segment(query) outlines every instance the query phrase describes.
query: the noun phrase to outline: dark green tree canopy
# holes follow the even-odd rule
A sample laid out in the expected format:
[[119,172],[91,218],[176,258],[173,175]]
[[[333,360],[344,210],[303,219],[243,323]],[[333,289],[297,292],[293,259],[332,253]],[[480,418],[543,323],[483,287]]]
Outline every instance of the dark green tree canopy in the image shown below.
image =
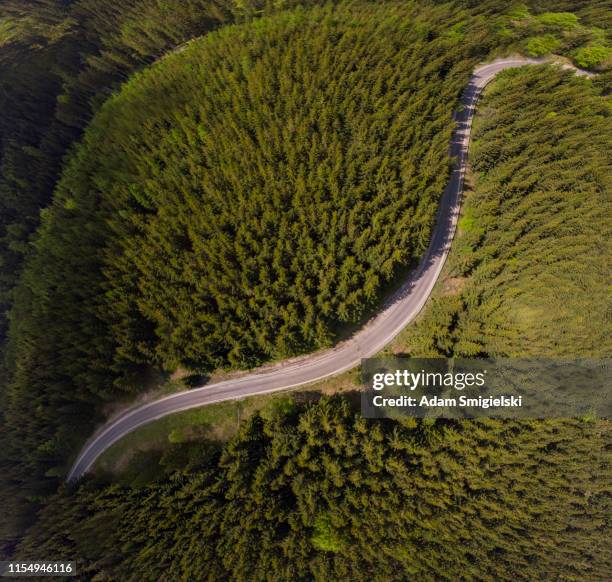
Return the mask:
[[453,104],[471,66],[472,43],[460,43],[436,30],[448,12],[428,11],[427,20],[402,6],[354,3],[335,8],[300,10],[245,26],[227,28],[191,45],[131,80],[99,113],[63,178],[41,240],[42,255],[68,223],[104,220],[111,230],[97,229],[95,245],[104,247],[99,284],[94,287],[98,318],[110,327],[120,355],[139,361],[156,361],[172,369],[180,364],[201,369],[228,364],[247,365],[331,344],[338,323],[358,321],[399,269],[413,263],[427,246],[438,198],[447,177],[447,148]]
[[[143,389],[149,368],[244,366],[330,344],[342,328],[366,315],[394,277],[412,266],[427,243],[438,198],[448,173],[447,142],[452,126],[451,111],[474,63],[550,38],[564,55],[599,69],[609,52],[610,0],[532,0],[523,7],[498,0],[333,2],[323,7],[315,0],[4,0],[0,6],[0,333],[6,363],[0,388],[2,494],[9,500],[0,533],[11,548],[28,515],[21,503],[39,502],[59,482],[68,461],[101,417],[104,403]],[[436,300],[410,336],[410,351],[417,354],[609,355],[607,286],[609,281],[609,106],[601,95],[609,90],[609,72],[588,83],[541,70],[507,74],[489,97],[474,143],[475,192],[467,201],[453,266],[459,291]],[[313,576],[350,572],[342,562],[329,566],[344,546],[335,514],[323,510],[304,524],[301,555],[321,549]],[[253,422],[267,437],[235,445],[243,460],[227,473],[227,483],[249,473],[247,458],[259,467],[274,428]],[[115,526],[117,513],[100,515],[80,501],[53,511],[70,511],[94,529],[99,518],[103,535]],[[251,524],[267,540],[283,537],[296,498],[287,494],[277,525]],[[178,505],[182,490],[166,483],[154,494],[167,490],[166,506]],[[184,42],[231,22],[244,22],[184,47]],[[571,518],[562,524],[561,539],[582,527]],[[486,427],[477,443],[496,441],[496,428]],[[522,468],[551,461],[532,452]],[[483,562],[506,554],[501,544]],[[2,342],[11,305],[9,343]],[[150,70],[128,81],[132,73],[156,62]],[[581,485],[580,495],[589,500],[594,489]],[[590,529],[573,547],[589,545]],[[209,473],[196,480],[208,493]],[[278,489],[262,483],[260,498]],[[82,542],[106,546],[77,531]],[[597,572],[570,566],[571,575]],[[122,493],[108,496],[124,509]],[[434,537],[447,538],[443,520]],[[193,505],[174,524],[193,517]],[[218,566],[226,579],[234,564]],[[279,562],[277,571],[291,575],[293,570]],[[173,536],[166,528],[159,549]],[[82,131],[99,111],[81,144]],[[602,532],[596,511],[591,525]],[[500,526],[490,513],[488,529]],[[576,13],[550,17],[551,10]],[[140,538],[136,525],[128,541]],[[565,459],[555,471],[565,473]]]
[[[352,412],[344,399],[328,400],[271,420],[253,416],[217,457],[200,458],[200,466],[144,488],[83,486],[74,492],[68,489],[53,497],[17,552],[20,559],[36,558],[40,554],[75,557],[83,579],[160,580],[260,581],[331,580],[488,580],[543,579],[554,576],[596,580],[605,578],[612,560],[605,533],[605,518],[609,511],[604,448],[610,441],[610,428],[577,422],[512,422],[489,420],[450,424],[421,422],[404,426],[392,421],[367,421]],[[178,449],[167,452],[167,463],[180,454]]]

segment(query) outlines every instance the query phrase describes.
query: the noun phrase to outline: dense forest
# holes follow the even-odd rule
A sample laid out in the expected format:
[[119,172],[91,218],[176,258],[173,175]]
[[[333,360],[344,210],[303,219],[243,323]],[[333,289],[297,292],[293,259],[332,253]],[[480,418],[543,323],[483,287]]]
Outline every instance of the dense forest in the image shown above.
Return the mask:
[[[318,4],[313,0],[276,2],[219,0],[192,0],[185,2],[141,0],[95,2],[91,0],[5,0],[0,7],[0,77],[3,89],[0,95],[0,206],[0,257],[3,266],[0,279],[0,334],[6,334],[6,314],[24,257],[30,249],[27,241],[39,222],[39,211],[49,203],[65,152],[110,93],[133,72],[152,62],[172,49],[225,23],[242,20],[295,5]],[[495,1],[471,2],[456,2],[487,19],[502,44],[525,48],[537,34],[554,37],[555,51],[566,53],[582,66],[598,66],[609,54],[609,37],[612,19],[607,0],[588,1],[564,0],[556,2],[543,0],[507,6]],[[556,23],[545,15],[550,11],[573,11],[574,16]],[[453,34],[461,33],[464,22],[456,22]]]
[[608,89],[582,78],[540,67],[502,73],[492,86],[475,122],[471,155],[473,191],[467,195],[455,245],[449,259],[449,274],[454,283],[454,292],[437,297],[420,322],[405,331],[406,348],[424,355],[558,356],[571,358],[578,355],[607,357],[611,352],[609,288],[612,238],[610,182],[611,162],[608,145],[612,136],[609,100],[600,94]]
[[[90,429],[93,404],[142,385],[142,374],[149,365],[210,367],[230,363],[246,364],[330,344],[337,321],[355,321],[374,300],[383,283],[417,258],[427,242],[438,199],[448,173],[447,145],[452,128],[452,108],[474,65],[488,50],[487,22],[475,21],[468,34],[447,34],[449,6],[411,11],[395,3],[353,3],[309,11],[300,10],[218,31],[167,57],[133,79],[105,103],[70,158],[51,204],[46,210],[16,296],[11,337],[11,380],[7,390],[7,421],[21,468],[53,478]],[[467,16],[458,10],[456,21]]]
[[[368,421],[351,411],[345,399],[326,401],[266,421],[257,415],[244,423],[239,434],[220,452],[192,445],[187,457],[201,459],[160,482],[139,488],[82,486],[76,493],[67,488],[54,497],[19,549],[21,560],[42,555],[79,558],[80,579],[121,580],[366,580],[538,580],[551,579],[604,580],[612,565],[607,524],[610,512],[609,471],[605,449],[611,437],[609,426],[575,422],[524,423],[495,421],[404,425],[391,421]],[[186,455],[178,446],[168,451],[166,461],[171,466]]]
[[[256,415],[244,423],[239,434],[222,449],[212,443],[195,441],[171,446],[160,461],[163,477],[144,486],[118,486],[88,481],[76,489],[65,487],[52,500],[18,550],[21,557],[34,557],[42,549],[56,555],[80,556],[83,578],[146,580],[186,578],[252,580],[364,579],[375,576],[377,580],[500,580],[549,578],[603,580],[612,567],[609,544],[610,480],[609,449],[612,442],[608,421],[468,422],[366,421],[352,411],[348,399],[334,398],[262,418]],[[474,174],[456,245],[451,254],[450,275],[465,280],[460,293],[439,297],[409,336],[414,355],[510,354],[590,356],[609,352],[604,293],[605,257],[609,255],[609,156],[604,145],[610,139],[609,108],[600,86],[567,72],[541,67],[503,73],[487,92],[477,115],[472,160]],[[536,326],[520,309],[538,309]]]
[[[68,4],[61,0],[4,0],[0,6],[0,74],[3,90],[0,94],[0,199],[0,255],[3,267],[0,282],[0,305],[3,313],[10,306],[12,289],[16,283],[24,256],[28,252],[27,240],[38,225],[40,210],[50,203],[54,186],[61,170],[63,157],[71,143],[78,138],[91,116],[119,82],[125,81],[132,72],[153,61],[172,47],[214,28],[229,19],[229,6],[224,10],[212,1],[204,0],[158,2],[149,0],[107,0],[103,2],[80,0]],[[1,313],[0,333],[6,333],[6,314]]]
[[[511,50],[537,55],[555,52],[599,73],[609,67],[612,11],[608,0],[508,3],[496,1],[351,2],[195,0],[4,0],[0,9],[0,332],[4,358],[1,396],[3,497],[10,499],[1,533],[8,553],[30,516],[21,504],[41,503],[56,488],[71,457],[100,417],[99,404],[142,389],[147,371],[246,366],[331,344],[346,324],[358,322],[425,248],[449,165],[446,155],[454,104],[476,62]],[[491,91],[475,131],[474,192],[467,200],[459,244],[451,265],[461,292],[438,298],[415,329],[408,332],[410,354],[608,354],[610,345],[605,295],[609,249],[609,107],[601,95],[608,92],[609,72],[590,82],[536,68],[532,72],[508,74]],[[405,486],[388,469],[381,481],[366,457],[371,446],[362,440],[363,425],[338,401],[269,422],[255,418],[223,453],[201,446],[168,459],[168,480],[145,489],[85,488],[55,496],[19,552],[25,556],[36,546],[72,550],[88,565],[87,578],[98,570],[111,579],[119,572],[95,550],[129,542],[126,556],[163,555],[174,544],[170,525],[147,543],[148,528],[136,531],[154,508],[167,523],[189,524],[198,507],[214,516],[207,534],[221,540],[183,549],[212,562],[210,578],[245,577],[251,554],[232,555],[230,545],[239,539],[244,552],[251,535],[267,539],[260,568],[289,577],[367,576],[373,556],[365,540],[388,537],[383,530],[407,529],[407,555],[386,549],[388,579],[398,570],[438,580],[459,567],[501,576],[511,572],[513,533],[487,546],[483,532],[468,557],[453,554],[435,571],[435,539],[459,540],[461,528],[493,527],[494,518],[456,509],[455,530],[423,509],[420,529],[394,506],[356,542],[367,521],[347,525],[352,501],[342,506],[340,479],[320,482],[292,473],[278,447],[308,456],[301,424],[329,416],[353,445],[339,444],[337,460],[368,492]],[[568,521],[544,521],[550,533],[533,525],[538,499],[511,523],[534,543],[555,530],[562,541],[578,529],[580,544],[592,545],[593,560],[577,564],[577,541],[562,545],[564,571],[596,577],[610,559],[596,549],[604,499],[597,494],[605,470],[588,456],[576,487],[561,497]],[[608,436],[603,425],[569,425],[563,427],[507,426],[509,433],[532,440],[514,466],[541,466],[543,450],[560,452],[558,460],[529,475],[528,488],[546,482],[541,495],[561,496],[559,483],[579,469],[568,460]],[[416,427],[383,426],[379,461],[398,457],[391,433],[418,444],[423,463],[411,469],[413,503],[432,464],[446,463],[436,438],[497,452],[507,437],[505,425]],[[518,488],[498,497],[468,492],[509,511],[523,494]],[[251,525],[226,522],[243,501],[253,508]],[[234,488],[229,483],[245,474],[258,475],[258,490]],[[325,447],[313,452],[312,464],[336,474]],[[570,510],[579,495],[593,500],[592,513]],[[319,487],[330,487],[329,508],[313,505]],[[267,472],[272,458],[287,473],[285,482]],[[186,573],[195,555],[186,553],[172,574]],[[357,542],[361,559],[351,571],[347,556]],[[286,491],[269,511],[257,503]],[[287,552],[275,555],[271,544],[283,538]],[[126,516],[112,537],[109,524],[122,513]],[[441,494],[449,503],[458,496],[451,487]],[[144,578],[159,578],[159,573],[145,568]],[[540,436],[548,448],[533,452]],[[592,525],[580,522],[579,514],[592,516]],[[413,556],[423,548],[423,563]]]
[[[31,238],[39,224],[42,211],[49,203],[67,151],[79,137],[93,114],[119,83],[127,80],[131,73],[152,62],[172,48],[223,23],[231,12],[207,1],[179,2],[148,0],[95,1],[84,0],[68,3],[61,0],[4,0],[0,5],[0,230],[0,350],[5,355],[1,364],[0,408],[3,418],[0,436],[4,443],[14,442],[14,437],[5,421],[8,414],[7,386],[18,377],[17,351],[30,342],[18,340],[32,313],[15,311],[11,317],[13,330],[6,342],[9,313],[15,299],[28,300],[25,286],[16,289],[24,262],[35,253]],[[0,537],[10,539],[21,526],[23,499],[35,500],[47,486],[41,476],[49,467],[31,471],[19,452],[3,445],[0,459],[3,475],[3,495],[13,500],[6,512]],[[91,408],[70,405],[70,395],[66,393],[66,401],[57,410],[72,427],[93,414]],[[41,372],[53,367],[53,361],[38,354],[32,364]],[[45,396],[44,405],[39,401],[39,410],[46,410],[50,418],[53,414]],[[31,426],[31,437],[35,439],[38,427]],[[26,438],[34,450],[41,445]]]

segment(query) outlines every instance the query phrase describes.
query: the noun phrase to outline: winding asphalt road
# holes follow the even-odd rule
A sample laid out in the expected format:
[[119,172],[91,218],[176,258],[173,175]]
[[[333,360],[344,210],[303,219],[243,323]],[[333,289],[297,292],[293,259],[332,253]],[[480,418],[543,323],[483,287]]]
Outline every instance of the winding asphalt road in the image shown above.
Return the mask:
[[[450,180],[441,198],[436,225],[430,245],[420,264],[398,291],[388,300],[379,313],[349,339],[340,343],[334,348],[269,366],[251,374],[184,392],[180,392],[127,411],[111,420],[97,431],[80,452],[67,477],[68,482],[82,477],[104,451],[127,434],[139,427],[162,417],[181,411],[210,404],[278,391],[314,382],[359,366],[361,359],[376,355],[404,328],[415,319],[427,301],[441,272],[451,246],[459,216],[473,116],[478,98],[483,89],[500,71],[529,64],[542,64],[542,60],[517,57],[499,60],[476,68],[461,99],[462,110],[455,116],[457,127],[450,145],[450,155],[456,159]],[[577,70],[578,74],[589,75],[585,72]],[[574,68],[563,64],[564,68]]]

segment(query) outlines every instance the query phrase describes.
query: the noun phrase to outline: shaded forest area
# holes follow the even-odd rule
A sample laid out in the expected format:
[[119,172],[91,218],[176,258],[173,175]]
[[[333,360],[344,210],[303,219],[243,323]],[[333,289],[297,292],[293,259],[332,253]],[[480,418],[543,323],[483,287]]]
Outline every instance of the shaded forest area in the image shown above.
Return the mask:
[[[36,252],[30,240],[39,224],[42,211],[49,203],[68,148],[79,137],[93,114],[118,85],[134,71],[152,62],[171,48],[224,22],[227,15],[211,2],[167,2],[128,0],[99,2],[87,0],[69,3],[58,0],[4,0],[0,7],[0,200],[0,347],[4,355],[0,396],[3,421],[0,430],[3,443],[13,442],[13,438],[7,425],[7,387],[19,373],[15,363],[21,342],[6,339],[10,310],[15,298],[27,301],[27,290],[15,290],[25,259]],[[2,449],[3,497],[12,501],[5,508],[1,537],[10,549],[15,532],[20,530],[27,515],[23,510],[54,482],[54,475],[42,476],[49,468],[31,471],[20,454],[3,445]],[[66,400],[56,410],[74,432],[92,416],[91,407],[72,404],[68,393]],[[22,326],[27,325],[30,315],[27,311],[24,315],[11,315],[13,331],[11,337],[22,336]],[[39,357],[32,362],[34,373],[46,374],[45,368],[54,364]],[[51,402],[46,397],[38,406],[50,417],[54,415]],[[41,446],[28,439],[33,451]]]
[[[318,87],[335,106],[328,110],[303,88],[314,78],[309,59],[318,43],[326,43],[303,10],[245,28],[231,28],[211,39],[194,43],[133,80],[105,104],[121,82],[188,40],[228,23],[251,19],[305,2],[273,3],[132,0],[119,2],[6,1],[0,6],[0,173],[1,337],[6,336],[8,311],[13,305],[2,392],[3,497],[11,499],[2,531],[9,552],[26,516],[21,505],[41,502],[58,484],[68,459],[91,429],[99,403],[141,386],[142,372],[151,365],[209,367],[226,363],[245,365],[330,343],[338,322],[358,319],[397,271],[414,260],[425,245],[437,196],[448,166],[443,158],[453,104],[473,65],[492,51],[526,47],[534,31],[528,26],[504,31],[518,21],[501,2],[420,2],[408,7],[391,2],[340,4],[336,16],[325,23],[328,40],[346,38],[342,53],[330,51],[317,66],[326,67],[337,85]],[[423,349],[477,353],[504,347],[490,339],[508,325],[512,350],[520,350],[522,329],[483,287],[455,308],[442,307],[442,323],[432,346],[423,335]],[[530,2],[531,16],[554,10],[574,11],[584,27],[610,29],[609,2]],[[218,80],[216,85],[205,85],[206,101],[196,108],[182,101],[175,84],[195,73]],[[321,136],[292,160],[280,140],[313,126]],[[335,98],[345,90],[334,67],[334,58],[350,70],[350,50],[355,60],[353,104]],[[292,53],[296,63],[285,63],[265,41],[269,34],[285,49],[306,38],[312,45]],[[361,57],[392,63],[377,80],[358,67]],[[340,186],[352,174],[366,179],[367,189],[354,188],[352,200],[339,198]],[[360,138],[359,163],[351,169],[344,157],[348,134]],[[194,178],[211,169],[207,192],[215,202],[202,208]],[[290,75],[285,85],[276,79],[283,110],[263,85],[282,70]],[[285,232],[275,232],[275,240],[287,240],[286,246],[267,247],[262,233],[284,224]],[[377,264],[379,253],[387,254],[379,281],[365,274]],[[568,34],[543,30],[566,41],[570,57],[579,48]],[[99,112],[82,145],[71,148],[95,113]],[[194,146],[210,148],[209,168],[193,151]],[[270,173],[269,161],[284,162],[282,180]],[[231,34],[239,34],[253,53],[231,44]],[[218,72],[225,57],[233,65],[227,80]],[[241,204],[232,207],[225,191],[241,193]],[[224,83],[232,83],[241,99],[229,100]],[[211,263],[197,263],[195,251],[211,253]],[[119,148],[105,139],[104,130],[113,127]],[[415,210],[412,221],[398,212],[404,203]],[[268,279],[259,280],[259,261],[270,267]],[[322,208],[306,204],[314,187]],[[498,309],[495,326],[487,328],[486,314]],[[219,246],[194,247],[206,235]],[[192,290],[205,298],[195,314]],[[280,69],[258,70],[259,57]],[[249,196],[272,188],[275,199]],[[158,95],[147,103],[140,84]],[[154,109],[164,103],[172,113],[169,118]],[[570,283],[581,290],[599,279]],[[295,105],[310,103],[310,119]],[[314,275],[305,282],[297,281],[302,269]],[[222,155],[234,160],[234,166],[217,163]],[[291,200],[295,214],[279,212]],[[602,167],[594,152],[589,159],[595,169]],[[377,221],[360,213],[382,211]],[[330,268],[329,256],[341,259],[336,269]],[[164,170],[182,164],[180,176]],[[325,539],[326,518],[316,526]],[[397,152],[383,151],[388,137]],[[476,323],[467,315],[477,302]],[[390,222],[407,220],[401,232]],[[301,175],[303,195],[294,198]],[[333,238],[353,226],[345,240]],[[239,158],[244,148],[251,148],[251,157]],[[300,124],[285,123],[290,112]],[[250,170],[237,174],[238,161]],[[333,219],[334,205],[345,213]],[[408,110],[392,107],[397,98]],[[586,109],[584,125],[594,122]],[[222,118],[223,106],[235,115]],[[162,175],[167,189],[155,186]],[[202,97],[186,82],[192,97]],[[250,103],[250,88],[260,100]],[[351,252],[356,258],[341,270]],[[300,309],[289,308],[289,296]],[[199,63],[199,50],[209,60]],[[591,221],[600,217],[591,207]],[[585,347],[596,342],[583,337]]]
[[230,18],[229,9],[224,9],[207,0],[157,2],[137,0],[99,2],[88,0],[67,3],[62,0],[5,0],[0,7],[0,77],[3,89],[0,96],[0,254],[2,261],[0,333],[6,334],[6,311],[11,303],[11,292],[17,280],[24,257],[28,251],[27,241],[39,222],[40,210],[49,204],[68,146],[78,138],[94,112],[118,84],[126,80],[132,72],[152,62],[171,48],[189,39],[213,29]]

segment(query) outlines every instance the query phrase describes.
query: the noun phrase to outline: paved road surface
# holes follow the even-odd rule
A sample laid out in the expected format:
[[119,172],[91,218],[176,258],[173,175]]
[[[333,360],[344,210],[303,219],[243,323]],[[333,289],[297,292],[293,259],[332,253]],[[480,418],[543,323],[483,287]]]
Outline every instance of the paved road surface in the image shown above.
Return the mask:
[[450,153],[456,160],[452,175],[441,199],[437,222],[430,246],[419,266],[398,291],[369,322],[349,339],[328,350],[293,359],[242,377],[175,394],[130,410],[111,420],[92,437],[80,452],[68,476],[69,481],[84,475],[102,452],[131,431],[158,418],[180,411],[219,402],[277,391],[314,382],[356,367],[363,358],[374,356],[417,316],[430,296],[448,255],[459,215],[472,122],[476,103],[483,88],[502,70],[529,64],[538,64],[543,61],[518,57],[499,60],[476,68],[462,98],[462,111],[456,114],[457,127],[450,146]]

